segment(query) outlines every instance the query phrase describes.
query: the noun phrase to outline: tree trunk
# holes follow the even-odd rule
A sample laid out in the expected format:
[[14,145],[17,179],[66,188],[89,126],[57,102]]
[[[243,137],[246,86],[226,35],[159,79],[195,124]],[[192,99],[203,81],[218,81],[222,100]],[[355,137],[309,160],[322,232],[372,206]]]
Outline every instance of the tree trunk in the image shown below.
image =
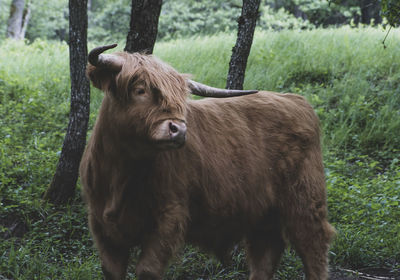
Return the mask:
[[370,24],[372,19],[374,20],[374,24],[378,24],[381,23],[382,19],[380,15],[380,1],[372,0],[362,0],[361,2],[360,0],[361,18],[361,23],[366,24]]
[[20,34],[20,38],[23,39],[25,38],[26,30],[30,19],[31,11],[30,3],[28,3],[26,8],[24,9],[22,21],[22,25]]
[[124,50],[131,53],[136,52],[144,52],[150,54],[153,52],[154,45],[156,40],[158,28],[158,22],[162,4],[162,0],[132,0],[131,11],[130,29],[127,37],[126,46]]
[[231,61],[230,59],[226,88],[229,89],[243,89],[243,85],[245,73],[247,62],[251,47],[257,19],[258,17],[258,11],[260,3],[260,0],[243,0],[243,3],[241,15],[238,20],[238,31],[237,40],[232,52]]
[[90,85],[88,80],[85,75],[87,60],[87,0],[69,0],[69,34],[70,66],[71,88],[71,103],[68,129],[64,141],[61,154],[55,174],[44,198],[55,204],[65,204],[74,197],[76,184],[78,176],[79,165],[84,149],[86,141],[86,135],[89,117],[90,103]]
[[21,32],[23,24],[23,17],[25,4],[25,0],[13,0],[10,7],[10,14],[7,25],[7,34],[6,34],[8,38],[19,39],[24,39],[22,38],[21,37]]

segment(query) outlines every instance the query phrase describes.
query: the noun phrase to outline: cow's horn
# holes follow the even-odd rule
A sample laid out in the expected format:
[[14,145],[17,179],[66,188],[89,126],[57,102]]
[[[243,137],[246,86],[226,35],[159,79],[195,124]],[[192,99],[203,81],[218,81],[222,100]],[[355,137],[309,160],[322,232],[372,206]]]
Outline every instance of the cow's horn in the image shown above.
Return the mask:
[[109,49],[115,48],[118,44],[110,44],[112,45],[108,45],[97,47],[90,51],[88,58],[89,63],[96,67],[109,68],[113,71],[118,72],[121,70],[123,63],[123,59],[120,57],[115,55],[107,54],[101,54],[105,51]]
[[221,89],[208,86],[191,80],[188,80],[188,85],[190,90],[192,94],[205,97],[213,97],[217,98],[232,97],[246,95],[256,93],[259,91],[255,90],[237,90]]

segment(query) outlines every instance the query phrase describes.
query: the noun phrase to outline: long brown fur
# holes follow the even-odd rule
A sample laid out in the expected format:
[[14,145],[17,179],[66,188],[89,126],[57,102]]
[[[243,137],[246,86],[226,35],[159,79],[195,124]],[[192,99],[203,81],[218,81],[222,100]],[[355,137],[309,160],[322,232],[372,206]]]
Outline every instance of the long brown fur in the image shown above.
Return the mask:
[[[154,57],[137,54],[116,53],[126,61],[119,74],[88,64],[87,74],[95,86],[103,90],[105,94],[98,118],[83,157],[80,170],[84,196],[88,204],[90,229],[99,252],[106,279],[124,279],[131,247],[141,247],[141,255],[136,267],[139,279],[161,279],[170,259],[186,242],[196,245],[224,259],[235,244],[243,241],[246,248],[251,280],[272,278],[288,240],[294,247],[303,261],[307,279],[327,279],[327,252],[334,231],[327,221],[326,191],[320,143],[319,122],[313,110],[303,97],[297,95],[262,92],[248,96],[220,99],[189,100],[185,77]],[[161,121],[167,119],[184,121],[187,126],[187,141],[181,149],[159,149],[149,138]],[[136,88],[145,88],[146,96],[135,96]]]

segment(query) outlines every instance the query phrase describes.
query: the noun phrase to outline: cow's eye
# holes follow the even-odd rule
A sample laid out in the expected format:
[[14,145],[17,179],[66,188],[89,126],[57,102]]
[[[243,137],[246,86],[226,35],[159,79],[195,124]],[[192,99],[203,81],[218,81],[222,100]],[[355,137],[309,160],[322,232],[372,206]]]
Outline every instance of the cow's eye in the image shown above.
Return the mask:
[[145,90],[143,89],[137,89],[136,92],[136,94],[141,95],[145,94]]

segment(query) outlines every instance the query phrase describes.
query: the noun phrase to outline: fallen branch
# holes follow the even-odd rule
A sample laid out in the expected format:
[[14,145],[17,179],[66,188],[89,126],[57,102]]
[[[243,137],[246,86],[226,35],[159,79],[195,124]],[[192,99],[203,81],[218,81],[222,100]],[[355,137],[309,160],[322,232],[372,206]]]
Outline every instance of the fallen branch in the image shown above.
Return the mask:
[[357,271],[352,271],[354,270],[340,268],[340,270],[346,272],[357,275],[359,277],[362,279],[373,280],[395,280],[395,277],[377,276],[372,275],[365,273],[364,273]]

